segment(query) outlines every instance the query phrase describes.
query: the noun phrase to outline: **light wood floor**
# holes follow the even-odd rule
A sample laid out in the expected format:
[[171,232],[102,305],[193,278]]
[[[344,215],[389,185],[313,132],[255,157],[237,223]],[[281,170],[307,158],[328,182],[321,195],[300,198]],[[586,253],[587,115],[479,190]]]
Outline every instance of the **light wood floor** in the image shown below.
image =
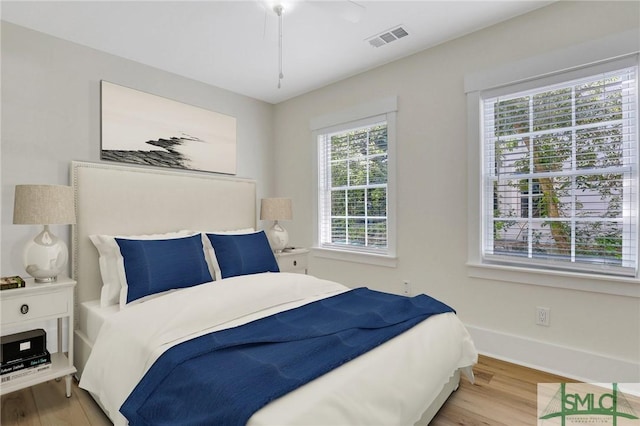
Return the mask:
[[[507,426],[536,424],[536,401],[537,383],[549,383],[572,382],[565,378],[486,357],[481,355],[478,363],[474,368],[476,383],[472,385],[463,377],[459,388],[449,399],[431,423],[436,426],[461,425],[475,426],[476,425]],[[72,391],[72,397],[67,399],[64,394],[64,380],[47,382],[31,388],[2,396],[1,403],[0,423],[4,426],[21,425],[50,425],[54,426],[73,425],[110,425],[109,421],[89,395],[74,384]]]
[[478,363],[474,368],[475,384],[471,384],[465,377],[461,378],[459,389],[452,394],[433,420],[429,425],[438,426],[462,425],[469,426],[483,425],[500,426],[537,425],[537,383],[548,383],[575,382],[574,380],[509,363],[480,355]]

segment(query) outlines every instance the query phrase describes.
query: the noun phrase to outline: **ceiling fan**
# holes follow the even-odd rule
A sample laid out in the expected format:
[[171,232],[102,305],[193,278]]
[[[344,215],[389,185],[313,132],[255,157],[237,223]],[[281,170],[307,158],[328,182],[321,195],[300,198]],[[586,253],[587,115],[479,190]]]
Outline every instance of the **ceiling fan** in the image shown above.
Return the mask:
[[364,15],[366,9],[363,5],[351,0],[261,0],[260,2],[267,11],[275,11],[277,6],[288,12],[293,11],[302,5],[308,5],[320,9],[329,14],[349,22],[358,23]]
[[289,1],[282,0],[268,1],[264,1],[259,2],[265,7],[265,31],[266,29],[266,20],[267,14],[270,10],[278,16],[278,59],[279,63],[278,84],[278,88],[281,88],[281,82],[284,77],[282,69],[282,48],[283,26],[283,15],[285,11],[294,10],[300,4],[310,5],[319,8],[332,15],[352,23],[358,23],[362,18],[365,12],[365,7],[351,0],[336,0],[314,1],[297,0]]

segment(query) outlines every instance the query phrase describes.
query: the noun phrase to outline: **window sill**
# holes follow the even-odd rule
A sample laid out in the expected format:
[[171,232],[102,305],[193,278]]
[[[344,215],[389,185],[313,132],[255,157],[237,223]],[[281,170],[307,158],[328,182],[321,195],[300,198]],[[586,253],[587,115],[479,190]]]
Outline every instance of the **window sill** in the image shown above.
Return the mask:
[[631,297],[640,298],[640,280],[633,278],[594,275],[590,274],[546,270],[498,265],[492,265],[477,263],[467,263],[467,271],[469,277],[551,287]]
[[397,267],[397,257],[388,256],[342,250],[313,247],[312,249],[312,253],[314,257],[324,258],[349,262],[368,264],[393,268]]

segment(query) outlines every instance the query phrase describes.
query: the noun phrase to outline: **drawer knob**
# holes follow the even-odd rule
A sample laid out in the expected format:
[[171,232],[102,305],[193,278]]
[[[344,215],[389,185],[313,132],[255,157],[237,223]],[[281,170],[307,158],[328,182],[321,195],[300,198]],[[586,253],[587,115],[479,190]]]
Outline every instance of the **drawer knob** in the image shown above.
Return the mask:
[[20,312],[23,314],[27,314],[29,311],[29,306],[27,304],[23,304],[20,308]]
[[297,260],[294,260],[293,262],[293,266],[297,266]]

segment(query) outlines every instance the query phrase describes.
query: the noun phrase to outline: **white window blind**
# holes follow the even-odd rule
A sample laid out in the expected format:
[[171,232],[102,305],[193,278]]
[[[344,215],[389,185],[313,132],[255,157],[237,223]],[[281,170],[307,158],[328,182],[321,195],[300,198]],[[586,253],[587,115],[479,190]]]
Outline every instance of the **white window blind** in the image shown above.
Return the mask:
[[318,206],[319,244],[321,248],[350,250],[378,254],[388,254],[389,244],[388,203],[388,130],[386,116],[382,115],[318,132]]
[[637,66],[606,71],[573,79],[537,86],[528,81],[524,90],[501,88],[499,96],[491,93],[482,96],[481,114],[483,155],[483,212],[482,253],[484,263],[501,263],[632,276],[636,276],[638,255],[638,136],[636,127],[638,122]]

